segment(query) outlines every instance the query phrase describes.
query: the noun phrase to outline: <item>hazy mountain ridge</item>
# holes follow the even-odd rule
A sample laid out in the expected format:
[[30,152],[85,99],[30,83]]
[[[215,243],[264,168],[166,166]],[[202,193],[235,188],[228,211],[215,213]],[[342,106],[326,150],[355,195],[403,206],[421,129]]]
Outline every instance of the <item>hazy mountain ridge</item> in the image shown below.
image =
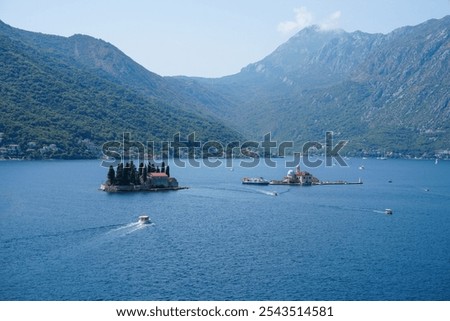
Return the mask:
[[[369,34],[358,31],[350,33],[340,30],[323,31],[314,26],[303,29],[265,58],[244,68],[238,74],[214,80],[215,90],[226,95],[235,102],[236,112],[228,114],[238,126],[253,125],[253,135],[259,136],[270,130],[278,139],[302,142],[321,139],[325,131],[330,130],[339,133],[341,137],[350,140],[349,149],[372,151],[388,149],[393,152],[407,154],[433,153],[437,150],[450,148],[448,141],[450,137],[449,77],[450,45],[450,15],[439,20],[433,19],[417,26],[400,28],[388,34]],[[233,118],[238,109],[240,116]],[[206,79],[198,81],[205,83],[210,80]]]
[[433,156],[436,151],[450,149],[449,65],[450,53],[450,16],[438,20],[434,19],[417,26],[400,28],[388,34],[368,34],[360,31],[349,33],[342,30],[322,30],[314,26],[303,29],[262,60],[248,65],[237,74],[215,79],[182,77],[162,77],[145,69],[108,42],[83,35],[75,35],[67,38],[24,31],[0,23],[0,79],[1,103],[0,143],[17,143],[26,148],[28,143],[36,140],[43,144],[61,141],[61,150],[72,150],[65,155],[70,157],[87,156],[82,152],[91,141],[97,144],[107,139],[114,139],[125,129],[147,139],[165,139],[175,131],[196,131],[202,138],[229,141],[243,138],[242,132],[249,138],[259,139],[269,131],[278,140],[294,140],[298,150],[307,140],[323,140],[326,131],[335,131],[337,138],[350,140],[348,151],[374,153],[384,150],[398,154],[423,155]]

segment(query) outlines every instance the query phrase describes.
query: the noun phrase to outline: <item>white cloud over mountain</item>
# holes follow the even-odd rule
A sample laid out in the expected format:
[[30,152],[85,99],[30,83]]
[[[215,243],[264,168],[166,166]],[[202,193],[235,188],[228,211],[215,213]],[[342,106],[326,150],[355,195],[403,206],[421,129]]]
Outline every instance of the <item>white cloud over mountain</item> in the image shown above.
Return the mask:
[[335,11],[323,19],[317,20],[312,12],[305,7],[294,8],[294,18],[295,19],[281,22],[278,25],[277,30],[283,34],[289,34],[294,33],[302,29],[311,25],[316,24],[323,30],[329,30],[338,28],[340,20],[342,14],[340,10]]
[[314,19],[312,13],[305,7],[301,7],[299,8],[295,8],[294,11],[295,15],[294,20],[281,22],[278,26],[278,31],[285,34],[297,31],[302,29],[312,24]]

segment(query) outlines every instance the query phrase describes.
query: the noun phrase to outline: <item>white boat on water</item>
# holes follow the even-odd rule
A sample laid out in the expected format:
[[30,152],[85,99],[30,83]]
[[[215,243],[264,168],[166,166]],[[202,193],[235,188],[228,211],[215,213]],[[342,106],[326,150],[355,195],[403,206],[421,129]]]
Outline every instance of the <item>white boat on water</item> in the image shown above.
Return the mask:
[[392,209],[385,209],[385,214],[390,215],[394,214],[393,213]]
[[257,185],[269,185],[269,181],[266,180],[262,177],[258,177],[254,178],[244,177],[242,180],[242,184]]
[[140,217],[139,215],[138,222],[141,224],[147,224],[151,223],[151,221],[149,217],[150,216],[145,215],[141,215]]

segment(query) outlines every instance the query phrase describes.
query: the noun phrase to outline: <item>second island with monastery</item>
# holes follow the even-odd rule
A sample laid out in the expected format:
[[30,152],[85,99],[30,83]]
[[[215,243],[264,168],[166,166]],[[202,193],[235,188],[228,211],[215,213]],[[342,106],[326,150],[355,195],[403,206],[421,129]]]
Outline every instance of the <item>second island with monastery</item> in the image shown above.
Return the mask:
[[273,180],[269,181],[261,177],[254,178],[252,177],[245,177],[241,180],[243,184],[252,185],[296,185],[301,186],[324,185],[343,185],[362,184],[361,178],[356,182],[351,182],[339,180],[340,181],[321,181],[310,173],[306,171],[301,171],[299,166],[297,166],[295,171],[291,169],[287,172],[287,175],[283,179],[279,180]]

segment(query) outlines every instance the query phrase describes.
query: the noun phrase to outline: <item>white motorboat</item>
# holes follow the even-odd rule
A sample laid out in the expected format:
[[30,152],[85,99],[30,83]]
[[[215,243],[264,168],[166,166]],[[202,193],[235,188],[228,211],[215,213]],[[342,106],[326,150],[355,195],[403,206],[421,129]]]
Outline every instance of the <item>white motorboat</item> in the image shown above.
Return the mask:
[[385,209],[385,214],[390,215],[394,214],[393,213],[392,209]]
[[140,217],[139,215],[138,222],[141,224],[147,224],[151,223],[151,221],[149,217],[150,216],[145,215],[141,215]]

